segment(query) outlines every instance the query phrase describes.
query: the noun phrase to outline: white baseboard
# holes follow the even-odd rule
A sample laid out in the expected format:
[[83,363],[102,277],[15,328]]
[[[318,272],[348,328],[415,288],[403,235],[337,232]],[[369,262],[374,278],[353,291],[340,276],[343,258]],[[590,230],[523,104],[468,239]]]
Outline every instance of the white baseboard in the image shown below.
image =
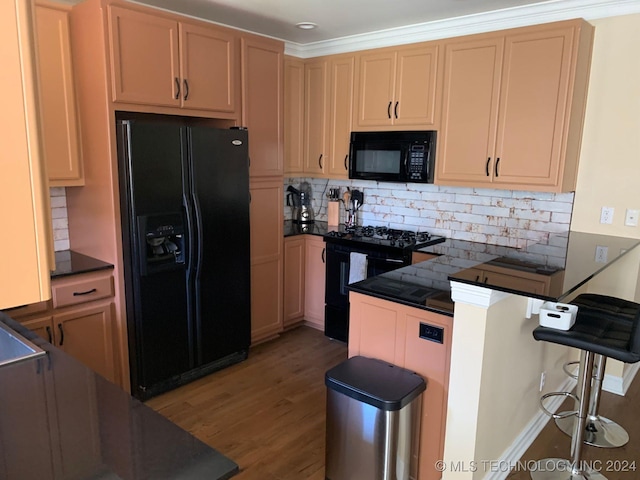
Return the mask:
[[602,385],[603,390],[612,393],[622,396],[626,395],[626,393],[637,373],[640,368],[640,362],[633,364],[628,368],[626,370],[622,377],[612,376],[606,373]]
[[[497,465],[516,465],[522,456],[530,446],[536,439],[547,423],[551,418],[542,412],[542,409],[538,411],[513,442],[503,453],[497,461]],[[545,405],[550,411],[555,413],[560,406],[567,398],[563,396],[549,398]],[[484,480],[505,480],[511,471],[489,472],[485,474]],[[577,381],[571,378],[567,378],[555,391],[571,391],[575,388]],[[503,471],[503,468],[498,469]]]

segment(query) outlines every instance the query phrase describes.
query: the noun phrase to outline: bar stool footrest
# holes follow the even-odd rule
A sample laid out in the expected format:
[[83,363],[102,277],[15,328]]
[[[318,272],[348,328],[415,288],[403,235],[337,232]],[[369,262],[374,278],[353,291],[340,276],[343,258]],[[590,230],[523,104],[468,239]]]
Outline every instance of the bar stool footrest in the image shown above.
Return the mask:
[[543,412],[547,415],[555,419],[559,419],[573,416],[577,416],[578,412],[576,411],[571,411],[561,412],[560,414],[556,414],[548,410],[544,405],[544,401],[551,397],[558,396],[563,396],[572,398],[574,401],[579,402],[578,398],[574,393],[568,392],[563,391],[561,392],[551,392],[541,396],[540,401],[540,406]]

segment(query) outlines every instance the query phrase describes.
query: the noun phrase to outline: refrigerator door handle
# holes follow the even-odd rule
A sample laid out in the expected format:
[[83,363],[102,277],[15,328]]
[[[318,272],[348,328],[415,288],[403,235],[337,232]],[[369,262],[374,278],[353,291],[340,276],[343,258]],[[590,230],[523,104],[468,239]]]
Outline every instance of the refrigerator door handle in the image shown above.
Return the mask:
[[202,262],[203,240],[203,235],[202,228],[203,230],[201,210],[198,198],[194,191],[194,186],[192,186],[191,195],[192,202],[195,219],[195,227],[197,230],[194,241],[196,248],[196,253],[194,265],[195,265],[195,276],[197,282],[201,272]]
[[185,230],[187,238],[186,244],[187,246],[187,254],[186,263],[190,272],[193,264],[194,258],[194,237],[193,233],[194,231],[193,220],[190,207],[187,196],[183,194],[183,203],[184,213],[186,224],[186,228]]

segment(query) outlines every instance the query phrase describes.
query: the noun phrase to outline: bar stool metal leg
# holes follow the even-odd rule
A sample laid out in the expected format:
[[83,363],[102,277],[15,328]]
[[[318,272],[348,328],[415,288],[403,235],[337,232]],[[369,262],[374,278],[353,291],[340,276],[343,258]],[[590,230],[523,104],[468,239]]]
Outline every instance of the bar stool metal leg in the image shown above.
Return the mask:
[[536,467],[531,473],[532,480],[606,480],[605,476],[587,466],[582,460],[583,443],[588,413],[591,390],[591,372],[593,371],[594,353],[586,351],[582,351],[578,376],[579,380],[577,391],[580,402],[577,415],[574,424],[571,447],[571,460],[555,458],[544,459],[537,462]]
[[[598,415],[599,406],[606,363],[606,357],[596,353],[594,360],[594,364],[596,372],[593,378],[593,384],[590,397],[588,418],[587,418],[584,442],[589,445],[604,448],[615,448],[623,446],[629,441],[629,436],[625,429],[615,422],[605,417]],[[575,418],[571,416],[570,417],[556,418],[556,425],[566,434],[571,436],[574,428]]]

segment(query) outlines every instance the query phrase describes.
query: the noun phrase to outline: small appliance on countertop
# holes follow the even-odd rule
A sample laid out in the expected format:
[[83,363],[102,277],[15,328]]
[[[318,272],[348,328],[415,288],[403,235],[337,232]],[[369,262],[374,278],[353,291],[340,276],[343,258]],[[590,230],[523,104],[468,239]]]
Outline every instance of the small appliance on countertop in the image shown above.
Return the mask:
[[312,186],[307,182],[302,182],[298,189],[290,185],[288,186],[286,199],[287,205],[292,208],[292,219],[294,223],[299,223],[303,224],[308,223],[313,223],[315,219],[315,216],[312,205]]

